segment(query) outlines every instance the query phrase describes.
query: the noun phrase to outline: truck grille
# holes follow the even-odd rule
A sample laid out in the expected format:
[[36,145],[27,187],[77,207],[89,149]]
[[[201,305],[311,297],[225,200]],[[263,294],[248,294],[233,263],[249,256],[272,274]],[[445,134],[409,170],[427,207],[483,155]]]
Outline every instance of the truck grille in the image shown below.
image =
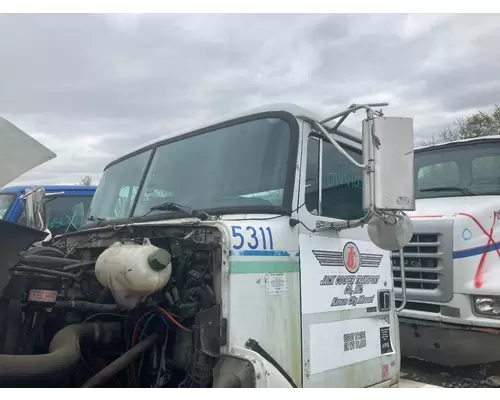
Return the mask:
[[[406,285],[407,289],[416,289],[427,290],[438,289],[440,277],[436,272],[439,257],[438,250],[440,244],[439,239],[439,234],[417,234],[413,236],[409,245],[404,248],[404,254]],[[401,288],[401,276],[399,252],[393,252],[392,257],[393,274],[395,287]]]
[[[409,244],[403,249],[405,266],[405,279],[407,291],[407,300],[414,301],[430,301],[445,302],[451,300],[453,293],[453,265],[452,250],[453,220],[413,220],[414,234]],[[391,256],[395,293],[397,299],[401,299],[401,273],[399,251],[394,251]]]

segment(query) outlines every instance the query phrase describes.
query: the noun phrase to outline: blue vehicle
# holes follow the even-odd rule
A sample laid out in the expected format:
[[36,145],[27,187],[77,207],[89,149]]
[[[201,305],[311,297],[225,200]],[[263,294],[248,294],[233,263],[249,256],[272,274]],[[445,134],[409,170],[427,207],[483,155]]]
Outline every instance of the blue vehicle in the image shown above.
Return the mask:
[[[76,231],[85,221],[86,215],[96,189],[96,186],[66,185],[47,185],[41,187],[45,190],[44,207],[44,219],[47,227],[53,236],[67,232]],[[0,189],[0,220],[3,220],[16,223],[23,225],[27,225],[24,196],[35,186],[13,186]]]

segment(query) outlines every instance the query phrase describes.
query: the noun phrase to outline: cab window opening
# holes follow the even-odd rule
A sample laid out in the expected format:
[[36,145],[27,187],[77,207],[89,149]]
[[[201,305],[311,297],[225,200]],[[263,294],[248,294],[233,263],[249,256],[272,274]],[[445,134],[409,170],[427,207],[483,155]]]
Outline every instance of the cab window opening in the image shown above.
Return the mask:
[[[307,144],[307,157],[305,199],[306,209],[314,215],[343,220],[355,220],[364,217],[362,188],[363,180],[362,169],[355,166],[339,153],[331,143],[312,134],[309,138]],[[362,153],[344,145],[346,152],[358,162],[362,162]]]

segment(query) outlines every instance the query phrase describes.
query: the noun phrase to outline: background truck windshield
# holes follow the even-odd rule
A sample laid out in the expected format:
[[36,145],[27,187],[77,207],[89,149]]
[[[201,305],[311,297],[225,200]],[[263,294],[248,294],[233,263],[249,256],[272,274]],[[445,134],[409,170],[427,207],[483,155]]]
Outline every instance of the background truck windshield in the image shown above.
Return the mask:
[[14,194],[0,193],[0,219],[4,219],[7,215],[7,213],[15,199],[15,195]]
[[[48,197],[47,196],[45,209],[46,211],[45,218],[47,226],[50,230],[53,236],[69,232],[77,231],[85,221],[86,214],[92,201],[92,195],[62,195],[64,196]],[[26,225],[27,224],[25,211],[24,208],[17,222],[22,225]]]
[[52,231],[53,236],[67,232],[70,232],[78,230],[85,220],[86,215],[92,200],[92,196],[86,196],[73,195],[69,196],[61,196],[49,200],[46,205],[46,209],[47,227]]
[[417,185],[416,198],[451,197],[473,195],[500,195],[500,141],[492,140],[486,140],[479,143],[471,143],[459,144],[444,148],[438,147],[430,150],[416,151],[415,156],[415,169]]
[[[278,118],[266,118],[241,123],[196,135],[189,135],[159,146],[154,150],[145,151],[112,165],[105,170],[94,197],[89,214],[94,218],[115,219],[143,216],[154,206],[167,202],[173,202],[200,210],[221,209],[262,206],[287,206],[285,196],[287,181],[288,162],[291,148],[291,131],[288,123]],[[149,158],[153,153],[153,157],[148,167]],[[296,150],[296,142],[292,146]]]

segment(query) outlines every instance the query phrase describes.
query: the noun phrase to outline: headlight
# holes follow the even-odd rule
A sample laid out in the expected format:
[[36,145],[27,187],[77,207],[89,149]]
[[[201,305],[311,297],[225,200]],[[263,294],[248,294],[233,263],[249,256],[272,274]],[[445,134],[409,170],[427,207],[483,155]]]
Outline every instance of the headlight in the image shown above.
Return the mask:
[[473,299],[473,306],[476,313],[486,316],[496,317],[500,317],[500,297],[492,296],[473,296],[472,301]]

